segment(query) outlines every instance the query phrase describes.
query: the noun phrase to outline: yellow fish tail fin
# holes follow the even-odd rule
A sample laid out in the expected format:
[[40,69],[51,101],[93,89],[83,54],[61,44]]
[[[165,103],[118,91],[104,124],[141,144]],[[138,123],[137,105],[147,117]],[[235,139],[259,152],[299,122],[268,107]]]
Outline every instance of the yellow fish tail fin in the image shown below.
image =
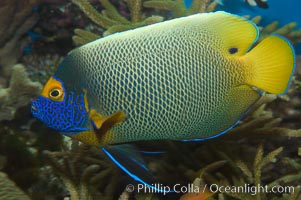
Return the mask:
[[277,94],[281,95],[286,93],[288,88],[290,84],[291,79],[295,69],[295,55],[294,50],[292,46],[288,40],[280,36],[274,35],[266,38],[245,55],[242,60],[247,63],[248,71],[246,78],[246,83],[253,86],[270,93]]

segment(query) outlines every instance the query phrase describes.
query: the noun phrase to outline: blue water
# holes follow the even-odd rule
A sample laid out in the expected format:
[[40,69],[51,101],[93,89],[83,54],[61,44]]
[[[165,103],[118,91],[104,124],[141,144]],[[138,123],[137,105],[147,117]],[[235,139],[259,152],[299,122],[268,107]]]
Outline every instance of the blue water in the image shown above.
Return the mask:
[[267,0],[269,7],[268,9],[263,9],[256,7],[252,7],[248,5],[241,0],[224,0],[224,6],[219,6],[219,10],[220,9],[233,13],[240,15],[250,15],[252,16],[261,15],[266,23],[276,20],[280,22],[280,25],[283,25],[293,21],[295,21],[299,24],[298,28],[301,28],[301,14],[300,16],[301,1],[299,0]]
[[[296,29],[301,29],[301,0],[268,0],[269,9],[264,9],[250,6],[242,0],[223,0],[224,6],[219,5],[217,9],[229,12],[234,14],[241,15],[248,15],[253,16],[262,15],[262,21],[259,25],[265,25],[275,20],[279,21],[279,25],[282,26],[288,23],[293,22],[298,22]],[[193,0],[184,0],[186,6],[189,7],[192,1]],[[299,55],[301,52],[301,43],[296,48]]]

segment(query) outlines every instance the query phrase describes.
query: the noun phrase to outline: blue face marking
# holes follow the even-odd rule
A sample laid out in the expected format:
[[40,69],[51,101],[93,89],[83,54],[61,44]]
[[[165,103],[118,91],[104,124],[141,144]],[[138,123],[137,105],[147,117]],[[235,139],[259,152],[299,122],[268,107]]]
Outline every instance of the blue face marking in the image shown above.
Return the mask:
[[40,120],[49,127],[56,130],[63,132],[79,132],[84,131],[89,129],[85,126],[88,120],[88,113],[85,108],[84,94],[82,94],[75,96],[73,92],[70,92],[70,94],[66,95],[65,99],[61,102],[57,102],[42,96],[39,97],[35,100],[32,103],[31,111],[34,117],[38,118]]

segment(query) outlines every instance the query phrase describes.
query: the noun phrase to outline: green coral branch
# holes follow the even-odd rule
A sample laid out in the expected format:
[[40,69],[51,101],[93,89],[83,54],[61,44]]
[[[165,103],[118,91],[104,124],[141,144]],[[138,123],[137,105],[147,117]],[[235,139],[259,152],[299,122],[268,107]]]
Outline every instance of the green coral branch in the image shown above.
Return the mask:
[[299,186],[298,186],[294,188],[294,192],[289,196],[288,200],[300,200],[301,198],[300,193],[301,187]]
[[[261,184],[261,170],[262,166],[261,165],[263,157],[263,145],[261,144],[258,148],[254,161],[253,167],[253,171],[254,185],[256,186]],[[256,198],[257,200],[261,199],[261,194],[259,193],[256,194]]]
[[269,153],[263,158],[262,159],[260,165],[261,168],[265,167],[268,164],[272,162],[272,163],[276,162],[276,156],[277,156],[283,151],[283,147],[280,147],[276,149]]
[[[98,0],[104,8],[101,14],[94,8],[88,0],[72,0],[72,2],[78,6],[92,21],[106,30],[103,34],[104,36],[123,31],[163,21],[163,17],[159,16],[151,16],[146,18],[142,13],[142,0],[127,0],[127,4],[129,8],[131,15],[131,20],[127,19],[119,13],[115,6],[108,0]],[[72,38],[76,45],[81,45],[87,43],[101,37],[97,35],[88,31],[79,29],[75,29],[75,36]]]
[[141,21],[142,17],[141,17],[142,1],[140,0],[127,0],[127,4],[128,4],[131,15],[131,18],[132,22],[136,23],[140,21]]
[[194,0],[191,5],[190,9],[189,10],[191,14],[199,13],[210,12],[214,10],[217,5],[217,2],[215,1],[211,2],[211,0],[205,0],[197,1],[199,0]]
[[293,22],[289,23],[280,28],[276,29],[274,32],[274,33],[282,35],[287,35],[292,32],[293,32],[293,31],[297,25],[297,24],[296,22]]
[[[292,137],[297,138],[301,138],[301,129],[296,130],[287,128],[279,127],[282,120],[281,118],[274,118],[272,111],[264,111],[265,103],[272,101],[277,97],[274,95],[264,95],[257,105],[254,107],[258,106],[260,107],[247,117],[242,124],[241,124],[229,131],[229,133],[222,136],[221,137],[225,139],[236,139],[244,137],[253,138],[253,137],[260,138],[265,138],[273,136]],[[260,106],[258,105],[263,104]]]
[[[264,167],[268,164],[272,162],[274,162],[275,157],[279,155],[282,152],[283,148],[281,147],[269,153],[267,156],[263,157],[263,145],[261,144],[258,148],[255,158],[253,167],[254,179],[254,185],[257,186],[261,185],[262,169]],[[258,200],[264,199],[263,196],[264,194],[260,192],[256,192],[258,193],[255,195]]]
[[207,5],[210,0],[204,0],[200,1],[193,1],[191,4],[191,11],[195,13],[201,12],[205,12],[206,10]]
[[[297,76],[293,76],[292,82],[296,85],[296,89],[301,88],[301,80],[299,80],[295,77]],[[300,41],[301,43],[301,40]]]
[[216,151],[217,155],[224,160],[226,160],[229,167],[230,166],[236,175],[237,174],[240,172],[239,169],[236,164],[230,156],[224,152],[220,151]]
[[[229,153],[227,149],[223,149],[225,150],[223,157],[227,162],[220,163],[218,162],[214,162],[208,165],[208,170],[209,169],[213,169],[208,173],[210,178],[208,180],[206,169],[207,167],[203,167],[200,171],[199,177],[196,178],[193,183],[195,185],[204,185],[205,183],[212,184],[216,184],[220,186],[228,186],[231,188],[236,187],[244,187],[245,183],[251,186],[263,186],[264,182],[267,186],[267,190],[271,190],[272,187],[286,184],[294,183],[298,182],[301,178],[301,164],[292,164],[295,166],[297,173],[293,175],[293,173],[285,175],[278,179],[266,184],[264,179],[263,174],[269,173],[269,168],[275,165],[276,159],[280,154],[283,150],[283,147],[276,148],[265,155],[264,148],[262,144],[260,144],[257,149],[253,162],[253,169],[251,170],[249,166],[245,162],[240,160],[236,162],[236,165],[231,164],[233,159],[229,157]],[[237,192],[232,191],[224,193],[220,193],[217,198],[212,197],[208,198],[211,200],[220,199],[229,199],[228,196],[231,199],[250,200],[264,200],[268,199],[287,200],[287,199],[300,200],[301,197],[298,190],[299,186],[297,186],[294,191],[290,194],[279,194],[273,195],[267,191],[266,193],[259,191],[255,193]],[[225,168],[227,164],[232,170],[230,176],[225,175],[221,168],[218,172],[214,173],[214,171],[222,166]],[[285,163],[290,165],[290,162],[283,162]],[[246,176],[241,176],[241,172],[245,175]],[[287,158],[291,161],[291,158]],[[237,171],[238,168],[241,171]],[[201,184],[199,184],[201,179]]]
[[[105,9],[105,13],[107,16],[107,17],[112,19],[117,23],[130,23],[130,21],[126,19],[126,18],[121,15],[120,15],[118,11],[113,4],[111,4],[109,0],[99,0],[99,1]],[[106,26],[105,28],[107,28]]]
[[216,2],[218,1],[214,1],[208,5],[206,9],[206,12],[213,12],[215,9],[218,3]]
[[24,191],[23,191],[11,180],[8,177],[5,173],[1,172],[0,173],[0,199],[11,200],[30,200],[30,198],[26,195]]
[[[56,173],[58,173],[64,184],[70,192],[71,198],[73,200],[82,200],[105,199],[111,199],[117,186],[120,175],[120,171],[112,162],[108,162],[107,157],[97,148],[90,147],[87,145],[82,144],[80,145],[76,142],[74,142],[70,150],[63,152],[53,152],[45,151],[44,154],[46,157],[48,162]],[[98,188],[103,188],[103,193],[97,192]],[[110,181],[108,184],[108,177],[110,177]]]
[[247,178],[247,180],[249,183],[253,182],[253,176],[252,172],[248,166],[247,164],[240,160],[236,162],[237,167],[240,169]]
[[215,1],[211,2],[210,0],[193,0],[191,5],[190,8],[186,8],[183,0],[151,0],[143,3],[143,6],[147,8],[154,8],[158,9],[165,10],[172,12],[173,17],[180,17],[198,13],[209,12],[213,11],[215,8],[217,4]]
[[268,188],[272,188],[274,186],[280,185],[284,183],[289,183],[297,181],[301,179],[301,163],[291,158],[287,157],[283,159],[285,161],[295,169],[299,173],[295,174],[289,174],[284,176],[280,178],[275,180],[272,182],[268,184]]
[[76,45],[81,45],[95,40],[99,38],[100,38],[100,36],[89,31],[88,31],[81,29],[75,29],[74,31],[75,35],[72,37],[74,38],[72,38]]
[[[272,34],[278,34],[283,36],[287,38],[294,44],[300,43],[301,41],[301,29],[295,30],[296,26],[297,28],[297,23],[295,22],[291,22],[281,27],[279,27],[279,23],[278,21],[274,21],[264,27],[259,27],[261,32],[260,36],[259,41],[263,40],[264,38]],[[252,17],[251,21],[258,25],[261,21],[261,16],[257,16],[253,18]],[[248,16],[244,16],[248,19],[250,17]]]
[[185,1],[178,2],[180,1],[165,0],[167,1],[157,0],[153,0],[151,1],[147,1],[143,3],[143,6],[147,8],[152,8],[165,10],[170,11],[173,13],[174,17],[185,16],[189,14],[187,10],[183,8],[185,7],[184,2]]
[[221,161],[217,161],[207,165],[196,172],[195,172],[191,175],[194,177],[198,177],[202,178],[205,177],[210,178],[210,172],[212,172],[224,166],[227,162],[228,161],[223,160]]
[[78,6],[92,21],[100,26],[105,28],[109,28],[109,27],[118,23],[117,21],[113,20],[108,17],[105,16],[101,14],[95,9],[93,7],[88,0],[72,0],[72,2]]
[[268,188],[271,189],[272,187],[280,185],[284,183],[290,183],[301,179],[301,173],[297,174],[294,174],[286,175],[268,184]]
[[[253,171],[251,171],[249,167],[244,162],[240,161],[237,162],[237,167],[246,175],[247,179],[247,180],[235,178],[234,176],[233,181],[233,182],[235,186],[240,186],[246,183],[248,183],[251,185],[257,186],[262,185],[262,169],[268,165],[268,164],[273,163],[275,162],[275,158],[282,152],[283,148],[281,147],[274,150],[269,153],[265,156],[264,155],[264,151],[263,146],[261,143],[258,148],[254,159],[253,166]],[[243,193],[234,193],[230,192],[225,194],[229,196],[237,199],[246,200],[250,199],[250,200],[254,199],[261,200],[267,199],[266,194],[261,192],[257,192],[254,197],[254,195]],[[281,181],[287,181],[284,183],[288,183],[298,179],[301,177],[294,175],[287,175],[269,184],[268,187],[269,188],[278,184],[278,186]]]
[[152,16],[140,22],[129,24],[120,24],[112,26],[105,31],[103,35],[105,36],[118,32],[120,32],[135,28],[151,24],[155,23],[159,21],[163,21],[163,17],[159,16]]

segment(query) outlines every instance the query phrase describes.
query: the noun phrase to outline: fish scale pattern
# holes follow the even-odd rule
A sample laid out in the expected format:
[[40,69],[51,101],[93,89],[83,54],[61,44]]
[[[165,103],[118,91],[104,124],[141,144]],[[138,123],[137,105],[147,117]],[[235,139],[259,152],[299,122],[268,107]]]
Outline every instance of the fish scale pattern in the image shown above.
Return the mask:
[[231,73],[237,64],[230,59],[225,58],[220,51],[215,48],[220,42],[217,38],[206,32],[206,27],[201,27],[192,20],[188,20],[177,24],[162,24],[155,27],[151,26],[134,31],[111,35],[106,38],[93,42],[73,51],[69,57],[74,63],[73,67],[83,79],[82,84],[88,92],[88,99],[91,106],[104,116],[108,116],[119,110],[125,111],[128,119],[120,125],[113,128],[114,135],[112,143],[140,140],[205,138],[217,134],[226,129],[237,120],[244,110],[230,110],[236,113],[228,116],[229,111],[223,108],[224,101],[231,87],[241,81],[238,77],[242,77],[239,72]]

